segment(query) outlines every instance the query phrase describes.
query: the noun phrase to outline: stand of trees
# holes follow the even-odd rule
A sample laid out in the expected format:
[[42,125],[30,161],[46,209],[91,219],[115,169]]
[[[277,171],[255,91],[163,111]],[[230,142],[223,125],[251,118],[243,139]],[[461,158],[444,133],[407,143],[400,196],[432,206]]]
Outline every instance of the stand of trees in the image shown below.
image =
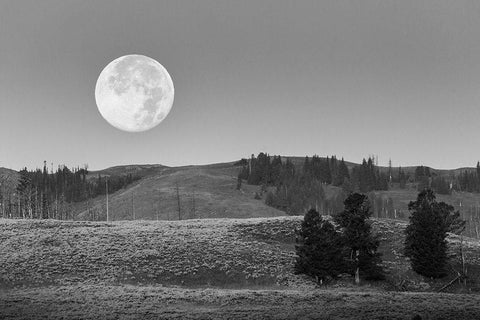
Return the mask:
[[421,191],[425,189],[431,189],[438,194],[451,194],[452,191],[459,191],[476,193],[480,193],[480,164],[478,161],[475,170],[464,170],[456,176],[453,174],[447,178],[445,175],[439,175],[431,168],[423,166],[416,167],[415,171],[414,180],[417,184],[417,190]]
[[472,192],[476,192],[476,193],[480,192],[480,164],[478,161],[477,163],[476,169],[474,172],[465,170],[464,172],[459,175],[455,188],[460,191]]
[[379,280],[384,279],[384,272],[381,266],[381,256],[377,251],[380,242],[377,236],[373,234],[369,220],[371,213],[368,197],[362,194],[352,193],[344,202],[344,210],[334,217],[337,227],[328,221],[323,219],[315,209],[310,209],[306,214],[300,230],[297,235],[297,242],[296,249],[297,255],[295,269],[297,273],[303,273],[316,278],[317,282],[321,283],[330,278],[336,278],[339,274],[347,273],[355,276],[355,282],[359,283],[361,278],[369,280]]
[[[241,181],[245,180],[248,184],[262,186],[262,190],[267,193],[265,201],[267,205],[280,209],[290,214],[296,214],[307,211],[309,207],[331,213],[337,212],[342,209],[345,194],[354,191],[368,192],[374,190],[388,190],[388,177],[375,166],[372,158],[363,161],[361,165],[353,168],[351,172],[343,159],[339,160],[334,156],[322,158],[316,155],[310,158],[306,156],[302,166],[295,166],[290,159],[283,160],[280,156],[271,156],[262,152],[256,158],[253,154],[250,159],[242,159],[235,164],[242,167],[238,176],[237,189],[241,188]],[[344,192],[330,199],[326,198],[324,189],[325,185],[341,186]]]
[[362,164],[353,168],[352,171],[352,180],[354,187],[354,189],[363,193],[375,190],[388,190],[389,178],[385,173],[380,173],[379,169],[374,165],[372,157],[367,160],[363,159]]
[[[140,178],[130,175],[102,177],[99,174],[97,178],[87,178],[88,172],[88,167],[70,169],[65,166],[59,166],[55,172],[52,170],[48,171],[45,161],[43,169],[29,170],[26,167],[19,172],[20,177],[15,187],[10,187],[7,193],[3,187],[0,191],[0,198],[2,205],[2,216],[7,218],[54,219],[73,219],[72,215],[71,204],[77,202],[89,200],[106,193],[106,186],[108,186],[108,192],[112,193],[139,179]],[[106,179],[108,179],[108,184],[105,183]],[[92,202],[87,201],[87,204]]]

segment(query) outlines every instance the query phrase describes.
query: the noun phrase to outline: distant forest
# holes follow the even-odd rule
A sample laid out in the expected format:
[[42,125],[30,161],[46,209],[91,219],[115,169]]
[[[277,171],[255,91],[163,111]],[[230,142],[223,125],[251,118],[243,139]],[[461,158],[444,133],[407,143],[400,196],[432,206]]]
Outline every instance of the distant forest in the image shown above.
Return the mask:
[[0,183],[0,213],[2,217],[17,218],[44,219],[50,218],[55,219],[73,219],[71,207],[74,203],[86,201],[87,205],[91,204],[90,200],[100,195],[106,194],[108,187],[108,193],[112,193],[141,178],[130,174],[126,175],[94,176],[89,177],[88,166],[74,168],[70,169],[65,166],[59,166],[55,172],[47,169],[45,161],[42,169],[29,170],[25,168],[20,170],[18,182],[5,176]]
[[[329,213],[337,212],[343,208],[343,201],[350,192],[368,193],[372,191],[387,190],[393,187],[402,189],[406,188],[407,183],[416,185],[416,189],[420,191],[429,187],[439,194],[449,194],[453,191],[480,192],[480,163],[477,162],[477,166],[474,172],[466,170],[457,176],[446,177],[438,174],[431,168],[424,166],[417,166],[414,172],[406,173],[401,167],[393,169],[390,162],[389,167],[380,169],[375,163],[374,158],[363,159],[361,164],[351,164],[349,169],[343,158],[339,160],[334,156],[323,158],[318,156],[306,157],[301,165],[295,165],[290,159],[276,155],[272,156],[262,152],[256,157],[252,155],[250,159],[243,158],[235,164],[242,167],[238,175],[237,189],[241,187],[242,180],[248,184],[261,186],[260,191],[256,196],[260,200],[265,193],[265,204],[280,209],[289,214],[297,214],[312,208]],[[322,186],[330,185],[342,188],[343,192],[337,193],[331,198],[326,197],[325,190]],[[394,207],[388,200],[386,204],[380,206]],[[377,199],[372,199],[373,204]]]

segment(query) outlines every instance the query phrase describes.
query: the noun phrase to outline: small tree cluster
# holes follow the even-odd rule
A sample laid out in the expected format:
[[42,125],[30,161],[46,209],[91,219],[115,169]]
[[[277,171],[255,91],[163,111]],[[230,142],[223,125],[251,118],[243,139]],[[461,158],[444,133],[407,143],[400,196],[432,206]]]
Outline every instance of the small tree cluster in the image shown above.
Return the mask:
[[465,170],[458,176],[456,185],[456,189],[460,191],[473,192],[480,192],[480,163],[477,162],[476,170],[474,172]]
[[368,160],[363,159],[362,164],[353,168],[352,173],[352,181],[355,187],[355,190],[359,190],[361,192],[368,192],[374,190],[388,190],[389,177],[385,173],[381,173],[371,157],[369,157]]
[[379,244],[378,237],[373,234],[368,220],[371,215],[370,207],[368,199],[364,194],[353,193],[344,201],[345,209],[334,218],[339,228],[335,228],[333,224],[323,219],[316,210],[312,209],[307,212],[298,235],[296,248],[297,256],[295,268],[298,273],[304,273],[316,278],[320,282],[330,277],[334,278],[342,273],[348,273],[356,276],[357,284],[361,277],[370,280],[379,280],[384,278],[380,255],[377,251]]
[[[87,206],[92,204],[90,200],[99,195],[106,193],[106,184],[108,187],[108,192],[112,193],[140,179],[140,177],[131,174],[123,175],[111,175],[107,177],[98,176],[98,178],[89,177],[88,166],[69,169],[65,166],[59,166],[55,172],[52,167],[48,170],[46,160],[42,169],[28,170],[26,167],[19,171],[19,176],[18,181],[9,181],[10,187],[4,186],[0,188],[0,196],[2,216],[7,216],[11,218],[18,217],[36,219],[45,219],[49,218],[60,219],[72,219],[70,204],[78,202],[86,201]],[[88,215],[98,216],[94,213]],[[92,208],[87,207],[87,212]],[[108,178],[108,184],[104,183]]]

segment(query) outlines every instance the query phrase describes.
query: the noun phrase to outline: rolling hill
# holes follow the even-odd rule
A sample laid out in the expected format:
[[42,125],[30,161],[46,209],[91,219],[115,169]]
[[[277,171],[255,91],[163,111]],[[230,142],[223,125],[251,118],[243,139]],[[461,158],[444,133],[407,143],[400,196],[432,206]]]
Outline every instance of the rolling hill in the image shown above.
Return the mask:
[[[140,165],[120,166],[90,173],[89,177],[93,178],[99,174],[106,175],[134,174],[143,178],[109,196],[109,206],[112,219],[117,220],[145,219],[170,220],[179,220],[178,201],[176,190],[177,184],[180,198],[181,219],[198,218],[218,218],[222,217],[237,218],[268,217],[285,215],[284,212],[265,205],[265,196],[261,199],[255,199],[255,194],[260,192],[260,187],[243,183],[241,190],[237,190],[237,176],[240,168],[232,162],[200,166],[170,167],[158,165]],[[401,189],[394,184],[388,191],[375,191],[370,193],[375,217],[405,220],[408,216],[408,203],[416,198],[418,192],[415,183],[408,183],[405,189]],[[438,200],[451,204],[462,213],[463,218],[468,221],[465,235],[480,238],[480,194],[454,191],[451,195],[437,195]],[[89,219],[88,206],[101,213],[106,212],[104,195],[94,199],[92,203],[81,203],[73,206],[78,220]],[[324,186],[326,199],[332,199],[342,194],[341,188],[330,186]],[[435,174],[448,176],[454,172],[458,173],[465,168],[452,170],[432,170]],[[304,157],[289,157],[295,165],[300,167],[303,163]],[[348,162],[347,166],[354,166],[358,164]],[[392,205],[387,207],[388,200],[392,200]],[[415,167],[410,167],[412,175]],[[386,166],[379,170],[387,170]]]
[[[480,243],[472,239],[465,239],[464,246],[469,272],[469,289],[457,285],[447,288],[450,294],[435,292],[456,276],[454,272],[444,279],[431,281],[414,273],[402,253],[404,222],[386,219],[374,220],[374,230],[380,234],[384,265],[388,280],[380,282],[365,282],[360,286],[354,285],[352,277],[346,276],[322,286],[317,286],[312,279],[294,273],[295,249],[294,229],[299,228],[302,216],[242,219],[202,219],[179,221],[131,221],[99,222],[43,220],[16,220],[0,219],[0,318],[28,319],[33,318],[72,318],[93,319],[99,316],[106,319],[131,318],[155,319],[175,317],[185,319],[195,318],[214,319],[230,318],[253,319],[261,318],[276,319],[296,318],[335,319],[410,319],[417,313],[428,319],[473,319],[480,314],[480,296],[467,290],[478,291]],[[449,239],[451,253],[458,253],[459,238],[452,235]]]
[[[94,179],[100,176],[116,176],[132,174],[140,179],[109,195],[109,218],[113,220],[131,220],[136,219],[159,220],[172,220],[198,218],[219,218],[223,217],[236,218],[269,217],[286,215],[283,211],[265,205],[264,199],[255,199],[255,194],[260,192],[260,187],[243,183],[241,189],[237,191],[237,177],[240,167],[231,162],[196,166],[171,167],[155,164],[117,166],[101,170],[89,172],[88,179]],[[415,183],[408,183],[404,190],[394,186],[389,191],[375,191],[370,195],[381,200],[373,204],[375,217],[405,219],[408,215],[408,203],[416,198],[417,192]],[[450,195],[438,195],[439,200],[452,204],[464,214],[468,222],[466,235],[480,237],[480,220],[480,194],[461,192],[454,192]],[[72,204],[71,209],[76,220],[101,220],[106,218],[106,196],[98,196],[91,200]],[[13,189],[19,173],[0,167],[0,177],[7,178]],[[474,168],[461,168],[449,170],[432,169],[433,173],[447,177],[453,174],[458,174],[465,170],[473,172]],[[330,199],[341,193],[341,188],[325,186],[326,196]],[[304,157],[288,157],[299,169],[304,161]],[[405,172],[413,175],[415,167],[405,167]],[[346,162],[349,168],[359,165],[352,162]],[[392,200],[392,206],[386,208],[386,202]],[[387,171],[387,167],[378,167],[382,171]],[[177,207],[180,199],[180,215]],[[382,207],[378,208],[380,202]]]
[[[263,201],[254,199],[255,194],[258,190],[258,186],[243,185],[240,191],[236,189],[239,168],[230,163],[221,163],[212,165],[200,166],[170,167],[154,165],[115,167],[100,171],[92,172],[88,175],[92,178],[98,175],[123,174],[133,173],[143,178],[129,186],[114,193],[109,196],[109,209],[113,220],[147,219],[168,220],[179,220],[178,205],[178,198],[180,198],[180,219],[199,218],[220,218],[224,217],[235,218],[268,217],[285,215],[283,212],[265,205]],[[99,212],[105,212],[106,199],[103,195],[94,199],[92,204],[82,203],[77,204],[73,207],[77,214],[77,219],[88,219],[88,206]]]

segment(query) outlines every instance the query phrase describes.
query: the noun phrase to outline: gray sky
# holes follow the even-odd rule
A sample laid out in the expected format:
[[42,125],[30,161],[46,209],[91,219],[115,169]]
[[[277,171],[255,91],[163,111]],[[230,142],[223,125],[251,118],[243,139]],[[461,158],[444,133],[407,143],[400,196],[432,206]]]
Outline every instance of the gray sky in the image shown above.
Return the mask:
[[[13,168],[42,166],[43,162],[72,166],[87,163],[92,170],[120,164],[157,163],[175,166],[230,161],[262,151],[285,155],[335,155],[357,163],[370,154],[379,155],[379,164],[386,165],[390,157],[394,166],[423,164],[439,168],[452,168],[475,165],[480,158],[480,125],[480,1],[366,1],[258,1],[47,1],[0,0],[0,166]],[[97,76],[109,62],[120,56],[135,53],[152,57],[166,67],[173,79],[175,87],[175,102],[169,115],[158,127],[143,133],[126,133],[112,127],[102,118],[95,105],[94,90]]]

